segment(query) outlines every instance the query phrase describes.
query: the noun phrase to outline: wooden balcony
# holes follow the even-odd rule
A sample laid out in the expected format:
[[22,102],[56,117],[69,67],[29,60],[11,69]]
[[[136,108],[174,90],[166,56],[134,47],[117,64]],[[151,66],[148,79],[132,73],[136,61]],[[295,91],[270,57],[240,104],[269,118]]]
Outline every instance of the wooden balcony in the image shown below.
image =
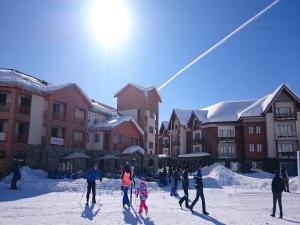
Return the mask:
[[30,106],[20,105],[18,107],[18,113],[24,115],[30,115]]
[[218,137],[218,141],[221,142],[225,142],[234,143],[235,141],[235,136],[232,136],[228,137]]
[[220,159],[235,159],[237,157],[236,153],[221,153],[219,152],[218,154]]
[[202,139],[200,138],[194,138],[192,141],[193,146],[194,145],[198,144],[202,144]]
[[17,143],[27,144],[28,142],[28,134],[17,134]]
[[52,112],[52,118],[56,120],[65,121],[65,113],[57,112]]
[[9,112],[10,110],[10,103],[1,103],[0,106],[0,112]]
[[297,118],[295,113],[276,113],[275,115],[275,119],[278,120],[295,120]]
[[75,147],[84,148],[85,146],[84,145],[84,141],[82,140],[73,140],[73,147]]
[[297,152],[278,152],[278,158],[283,158],[292,159],[296,159],[297,157]]

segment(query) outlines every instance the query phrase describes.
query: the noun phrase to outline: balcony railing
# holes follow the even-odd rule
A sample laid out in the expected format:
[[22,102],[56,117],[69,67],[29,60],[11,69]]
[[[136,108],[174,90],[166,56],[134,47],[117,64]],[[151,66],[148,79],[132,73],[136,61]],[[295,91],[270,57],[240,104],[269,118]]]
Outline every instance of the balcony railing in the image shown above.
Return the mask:
[[278,152],[278,158],[297,158],[297,152]]
[[219,152],[218,156],[219,154],[219,158],[224,159],[235,159],[236,157],[236,153],[221,153]]
[[84,148],[84,141],[82,140],[73,140],[73,146],[75,147],[79,147]]
[[53,112],[52,114],[52,118],[56,120],[66,121],[65,120],[65,114],[60,112]]
[[30,106],[20,105],[18,107],[18,112],[21,114],[25,115],[29,115],[30,113]]
[[75,123],[83,125],[85,124],[85,122],[84,118],[76,117],[74,119]]
[[276,113],[275,116],[275,118],[279,120],[288,119],[296,119],[296,114],[294,113]]
[[218,137],[218,141],[221,142],[235,142],[235,136],[230,136],[226,137]]
[[201,144],[202,143],[202,139],[200,138],[194,138],[192,141],[193,144]]
[[297,133],[295,132],[290,133],[292,134],[278,134],[277,137],[278,139],[293,138],[297,138]]
[[165,142],[163,145],[162,143],[162,148],[169,148],[170,146],[170,144],[168,143],[166,144]]
[[0,103],[0,112],[9,112],[10,110],[10,103]]
[[17,134],[17,143],[27,144],[28,142],[28,134]]

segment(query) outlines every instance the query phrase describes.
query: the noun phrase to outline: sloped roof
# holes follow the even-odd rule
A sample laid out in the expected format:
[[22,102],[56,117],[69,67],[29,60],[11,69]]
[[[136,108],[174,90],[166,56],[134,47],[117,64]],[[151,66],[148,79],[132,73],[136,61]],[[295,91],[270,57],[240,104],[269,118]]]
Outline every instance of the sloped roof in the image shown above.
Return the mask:
[[181,109],[175,109],[174,108],[173,113],[175,113],[176,117],[178,118],[179,122],[182,126],[186,126],[191,115],[193,110]]
[[89,98],[82,90],[79,86],[74,83],[68,83],[61,85],[55,85],[46,81],[42,80],[30,75],[21,72],[13,69],[0,69],[0,85],[5,86],[11,86],[20,88],[28,91],[37,92],[35,93],[45,94],[53,92],[64,88],[73,86],[77,88],[81,94],[91,106],[91,102]]
[[155,91],[158,97],[160,102],[162,102],[161,98],[158,92],[158,91],[155,86],[152,86],[144,87],[140,85],[133,83],[129,83],[126,85],[118,91],[116,93],[114,96],[114,97],[118,97],[119,94],[123,91],[129,86],[131,86],[135,88],[144,92],[146,96],[150,91]]
[[102,103],[96,101],[92,99],[91,102],[92,102],[93,110],[96,112],[98,112],[106,114],[113,116],[116,116],[117,114],[116,109],[112,107],[106,105]]
[[77,159],[81,158],[79,159],[85,158],[83,159],[87,159],[91,158],[87,155],[83,153],[77,152],[73,152],[75,153],[71,153],[71,154],[64,157],[62,158],[67,159]]
[[140,126],[137,123],[131,116],[124,116],[118,115],[114,117],[109,119],[102,122],[98,122],[98,123],[92,125],[89,129],[90,131],[105,130],[110,130],[120,125],[125,122],[129,122],[133,123],[133,124],[143,136],[144,132]]

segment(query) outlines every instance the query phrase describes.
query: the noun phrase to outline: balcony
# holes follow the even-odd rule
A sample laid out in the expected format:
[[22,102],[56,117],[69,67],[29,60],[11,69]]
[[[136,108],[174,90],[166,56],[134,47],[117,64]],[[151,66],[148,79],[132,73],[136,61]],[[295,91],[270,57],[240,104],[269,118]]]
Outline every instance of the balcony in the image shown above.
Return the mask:
[[0,112],[9,112],[10,110],[10,103],[0,103]]
[[77,147],[84,148],[84,141],[82,140],[73,140],[73,147]]
[[278,158],[289,158],[296,159],[297,157],[297,152],[278,152]]
[[168,143],[164,143],[163,145],[162,143],[162,148],[170,148],[170,144]]
[[200,138],[195,138],[192,140],[192,144],[195,144],[193,145],[197,144],[201,144],[202,143],[202,139]]
[[226,137],[218,137],[218,141],[221,142],[225,142],[234,143],[235,141],[235,136],[230,136]]
[[277,137],[278,140],[284,140],[289,139],[289,140],[293,139],[297,139],[297,134],[294,130],[291,134],[278,134]]
[[19,105],[18,108],[18,113],[24,115],[29,115],[30,113],[30,106],[23,105]]
[[85,123],[85,122],[84,118],[76,117],[75,116],[74,120],[76,124],[84,125]]
[[235,159],[237,157],[236,154],[237,153],[221,153],[219,152],[218,154],[220,159]]
[[17,134],[17,143],[27,144],[28,142],[28,134]]
[[296,119],[296,114],[294,113],[276,113],[275,115],[275,119],[278,120],[287,120]]
[[61,112],[52,112],[52,118],[56,120],[65,121],[65,114]]

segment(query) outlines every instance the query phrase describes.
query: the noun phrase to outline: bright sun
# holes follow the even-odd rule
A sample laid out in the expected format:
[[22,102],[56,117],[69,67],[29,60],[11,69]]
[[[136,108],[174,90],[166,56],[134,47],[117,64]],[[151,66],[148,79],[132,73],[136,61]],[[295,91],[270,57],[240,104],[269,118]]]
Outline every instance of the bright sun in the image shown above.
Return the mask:
[[90,20],[93,32],[95,33],[97,40],[104,44],[108,46],[116,45],[118,43],[127,35],[129,28],[129,19],[127,10],[124,4],[123,0],[95,0],[92,6],[90,14]]

